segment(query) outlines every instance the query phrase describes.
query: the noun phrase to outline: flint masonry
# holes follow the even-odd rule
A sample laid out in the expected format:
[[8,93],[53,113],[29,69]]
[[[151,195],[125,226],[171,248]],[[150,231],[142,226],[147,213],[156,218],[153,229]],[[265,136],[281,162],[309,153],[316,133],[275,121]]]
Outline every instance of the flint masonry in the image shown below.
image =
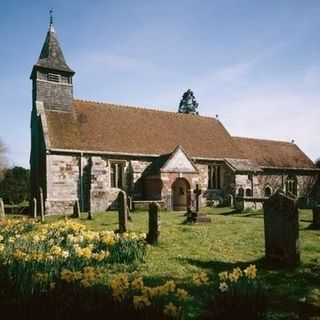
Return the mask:
[[37,198],[39,207],[39,194],[43,193],[46,214],[72,213],[76,201],[78,200],[82,211],[102,212],[107,210],[115,204],[119,191],[123,190],[135,200],[161,200],[165,207],[176,210],[185,210],[187,206],[194,202],[194,191],[198,185],[201,190],[201,206],[207,205],[211,200],[222,204],[228,199],[246,199],[246,203],[256,205],[256,200],[268,198],[275,189],[281,189],[303,199],[307,197],[319,171],[315,167],[313,162],[293,143],[231,136],[219,120],[198,115],[160,111],[152,109],[78,100],[73,97],[73,78],[75,73],[66,62],[55,31],[51,21],[38,61],[33,67],[31,77],[33,85],[31,123],[31,154],[30,158],[31,172],[32,198]]

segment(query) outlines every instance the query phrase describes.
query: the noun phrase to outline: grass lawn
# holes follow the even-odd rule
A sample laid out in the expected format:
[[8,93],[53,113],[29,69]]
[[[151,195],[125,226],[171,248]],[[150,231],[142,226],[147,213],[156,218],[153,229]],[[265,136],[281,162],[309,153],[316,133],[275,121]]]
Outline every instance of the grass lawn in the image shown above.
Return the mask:
[[[138,268],[151,281],[157,281],[167,278],[173,278],[179,282],[189,283],[192,274],[198,271],[204,271],[210,274],[231,269],[236,266],[246,266],[250,264],[256,264],[258,271],[258,275],[269,288],[269,292],[274,308],[288,311],[297,308],[297,302],[309,294],[312,289],[320,287],[320,269],[319,265],[320,251],[320,232],[309,228],[312,218],[311,210],[300,210],[300,227],[301,255],[302,263],[300,267],[293,270],[284,269],[280,270],[269,269],[264,262],[264,244],[263,217],[262,213],[235,213],[229,208],[206,208],[212,219],[212,224],[192,225],[184,224],[185,218],[182,213],[161,211],[161,227],[160,242],[158,246],[150,247],[147,252],[145,263]],[[89,221],[84,214],[80,220],[92,230],[116,230],[118,226],[118,217],[116,212],[108,212],[95,215],[94,220]],[[129,231],[147,232],[148,219],[147,212],[137,211],[132,214],[133,221],[129,223]],[[201,291],[198,293],[201,300]]]

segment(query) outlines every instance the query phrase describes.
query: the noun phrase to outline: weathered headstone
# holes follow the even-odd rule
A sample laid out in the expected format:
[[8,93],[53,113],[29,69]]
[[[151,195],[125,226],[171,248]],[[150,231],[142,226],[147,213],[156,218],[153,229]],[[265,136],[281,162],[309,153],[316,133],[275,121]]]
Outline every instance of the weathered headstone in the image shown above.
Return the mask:
[[152,245],[157,244],[159,240],[160,232],[160,215],[159,211],[160,207],[158,203],[154,202],[153,202],[149,204],[149,231],[147,237],[147,242]]
[[41,187],[39,190],[39,203],[40,201],[39,205],[40,211],[41,222],[44,222],[45,221],[44,212],[44,200],[43,191]]
[[80,201],[76,200],[73,208],[73,215],[71,215],[75,218],[80,218],[80,209],[79,202]]
[[126,232],[127,231],[128,217],[128,208],[127,203],[126,194],[124,191],[120,191],[118,197],[118,206],[119,224],[119,232],[122,233]]
[[36,198],[33,198],[32,205],[32,210],[33,218],[36,219],[37,217],[37,202]]
[[131,196],[128,196],[128,203],[129,211],[132,212],[133,210],[133,201]]
[[313,221],[312,226],[313,228],[320,229],[320,204],[313,207]]
[[88,211],[88,215],[87,219],[89,220],[93,220],[93,215],[90,207]]
[[1,197],[0,199],[0,218],[4,218],[5,216],[5,210],[4,203]]
[[270,198],[265,200],[263,207],[264,207],[264,220],[265,242],[265,250],[267,262],[273,265],[278,266],[292,267],[297,265],[300,261],[299,229],[299,215],[297,201],[294,197],[287,195],[280,191],[276,191]]
[[234,198],[232,194],[229,194],[228,197],[229,206],[232,208],[234,208]]

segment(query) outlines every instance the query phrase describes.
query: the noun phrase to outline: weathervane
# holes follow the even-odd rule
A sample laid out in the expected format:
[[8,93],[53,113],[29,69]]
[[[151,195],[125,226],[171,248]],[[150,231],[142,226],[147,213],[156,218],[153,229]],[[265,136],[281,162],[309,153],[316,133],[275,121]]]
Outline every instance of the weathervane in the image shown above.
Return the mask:
[[53,23],[53,9],[50,9],[49,11],[50,21],[49,25],[50,31],[54,32]]

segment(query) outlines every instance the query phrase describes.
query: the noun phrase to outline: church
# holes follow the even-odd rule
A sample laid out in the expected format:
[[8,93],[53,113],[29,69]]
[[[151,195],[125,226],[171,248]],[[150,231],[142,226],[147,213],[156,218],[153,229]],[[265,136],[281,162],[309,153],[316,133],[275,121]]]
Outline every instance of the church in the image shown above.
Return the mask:
[[44,206],[46,214],[72,214],[75,203],[79,203],[81,211],[103,212],[116,206],[119,190],[124,190],[134,203],[146,203],[153,200],[170,210],[185,210],[189,206],[195,205],[195,190],[201,190],[201,206],[235,204],[243,208],[259,208],[264,200],[276,190],[281,189],[294,195],[300,199],[306,199],[319,173],[314,164],[295,143],[232,136],[218,119],[191,113],[168,112],[159,110],[80,100],[75,99],[73,95],[73,78],[75,73],[66,62],[51,19],[47,34],[38,60],[33,67],[31,75],[32,85],[31,142],[31,153],[30,158],[32,199],[37,199],[38,206]]

